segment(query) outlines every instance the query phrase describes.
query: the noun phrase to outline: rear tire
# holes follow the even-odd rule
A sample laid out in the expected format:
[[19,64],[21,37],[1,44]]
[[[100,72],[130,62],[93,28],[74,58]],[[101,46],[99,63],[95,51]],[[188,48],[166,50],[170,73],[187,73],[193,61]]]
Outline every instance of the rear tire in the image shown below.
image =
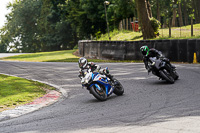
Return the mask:
[[123,95],[124,91],[124,89],[122,85],[118,80],[114,78],[114,83],[115,85],[113,93],[117,95],[118,96],[119,96]]
[[102,89],[100,91],[94,84],[90,89],[90,93],[97,99],[101,101],[106,101],[107,99],[107,95],[104,89],[100,86],[98,86]]
[[159,71],[161,77],[167,81],[168,82],[172,84],[175,82],[174,78],[167,72],[168,71],[164,69]]

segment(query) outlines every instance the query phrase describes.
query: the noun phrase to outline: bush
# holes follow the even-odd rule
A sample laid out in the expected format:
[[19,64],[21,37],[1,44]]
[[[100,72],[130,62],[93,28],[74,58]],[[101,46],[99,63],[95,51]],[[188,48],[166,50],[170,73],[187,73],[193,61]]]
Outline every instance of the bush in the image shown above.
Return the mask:
[[161,23],[156,19],[152,17],[151,19],[150,17],[151,24],[153,28],[154,32],[155,35],[159,35],[159,29],[161,25]]

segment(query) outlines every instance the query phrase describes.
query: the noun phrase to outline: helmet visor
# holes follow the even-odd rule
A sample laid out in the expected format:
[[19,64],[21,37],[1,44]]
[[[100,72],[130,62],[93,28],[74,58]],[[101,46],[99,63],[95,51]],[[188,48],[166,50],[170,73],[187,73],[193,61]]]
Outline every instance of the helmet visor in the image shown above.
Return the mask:
[[79,67],[82,68],[83,68],[83,67],[85,63],[79,63]]
[[87,60],[85,59],[83,59],[79,61],[79,67],[82,68],[86,67],[87,63]]
[[142,51],[142,54],[145,55],[147,54],[147,51]]

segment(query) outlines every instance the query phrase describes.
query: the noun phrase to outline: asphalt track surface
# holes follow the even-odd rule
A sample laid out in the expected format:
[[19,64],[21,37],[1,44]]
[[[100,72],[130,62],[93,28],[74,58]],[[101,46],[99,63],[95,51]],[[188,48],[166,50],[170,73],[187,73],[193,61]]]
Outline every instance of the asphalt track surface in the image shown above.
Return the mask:
[[200,65],[188,64],[176,64],[178,73],[180,74],[180,79],[175,82],[175,84],[168,84],[164,81],[160,81],[157,77],[153,76],[152,74],[148,75],[142,63],[98,63],[103,67],[108,67],[111,73],[121,82],[125,89],[125,92],[123,96],[115,96],[114,94],[104,102],[100,102],[93,97],[87,90],[81,88],[80,79],[77,77],[78,73],[78,63],[41,63],[19,62],[8,62],[0,61],[0,73],[5,73],[25,78],[40,80],[46,82],[57,85],[65,89],[65,91],[59,101],[52,105],[22,116],[0,122],[0,133],[41,133],[101,133],[153,133],[200,133]]

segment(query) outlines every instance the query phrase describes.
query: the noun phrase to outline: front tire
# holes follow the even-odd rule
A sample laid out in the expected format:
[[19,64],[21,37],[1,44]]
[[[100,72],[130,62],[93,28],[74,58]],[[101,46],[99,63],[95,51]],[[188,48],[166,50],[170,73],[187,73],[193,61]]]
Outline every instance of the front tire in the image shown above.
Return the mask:
[[124,91],[124,89],[122,85],[118,80],[114,78],[114,84],[115,84],[113,93],[117,95],[118,96],[119,96],[123,95]]
[[179,74],[174,70],[173,72],[174,76],[174,80],[178,80],[179,76]]
[[102,89],[100,91],[94,84],[90,89],[90,93],[97,99],[101,101],[103,101],[107,100],[107,95],[104,89],[100,86],[98,86]]
[[174,78],[167,72],[168,71],[164,69],[159,71],[161,77],[167,81],[168,82],[172,84],[175,82]]

